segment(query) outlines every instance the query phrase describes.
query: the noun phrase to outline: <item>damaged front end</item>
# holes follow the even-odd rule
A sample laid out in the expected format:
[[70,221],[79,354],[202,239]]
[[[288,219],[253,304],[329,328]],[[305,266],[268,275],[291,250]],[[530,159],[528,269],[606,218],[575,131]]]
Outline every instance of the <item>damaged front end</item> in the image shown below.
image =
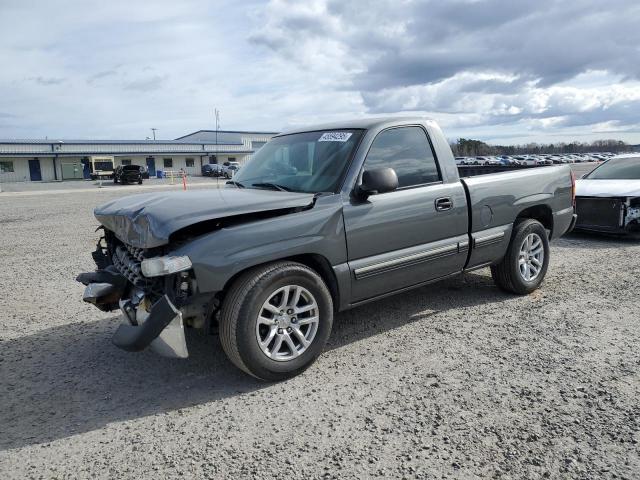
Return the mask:
[[636,234],[640,234],[640,198],[631,198],[633,199],[628,199],[625,205],[623,224],[623,228],[629,233]]
[[186,315],[191,326],[203,326],[208,308],[207,303],[198,299],[197,288],[188,257],[167,257],[163,248],[144,249],[127,245],[116,238],[113,233],[105,229],[104,235],[99,241],[92,255],[98,269],[94,272],[82,273],[76,279],[86,286],[83,300],[94,305],[102,311],[113,311],[119,309],[124,313],[124,321],[114,334],[113,343],[120,348],[129,351],[140,351],[148,347],[163,356],[186,358],[188,354],[184,330]]
[[636,197],[578,197],[576,202],[578,219],[577,219],[576,230],[580,230],[597,232],[616,235],[636,235],[640,234],[640,198]]

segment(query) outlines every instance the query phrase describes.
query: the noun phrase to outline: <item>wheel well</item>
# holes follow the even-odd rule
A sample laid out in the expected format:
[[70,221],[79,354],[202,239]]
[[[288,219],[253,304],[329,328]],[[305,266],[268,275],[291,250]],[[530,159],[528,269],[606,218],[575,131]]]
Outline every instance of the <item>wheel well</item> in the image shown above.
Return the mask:
[[550,237],[553,230],[553,215],[551,210],[548,206],[544,205],[535,205],[537,206],[530,207],[520,212],[516,218],[516,222],[520,219],[533,219],[539,221],[550,233]]
[[334,310],[337,310],[339,303],[339,293],[337,280],[330,263],[326,258],[321,255],[315,254],[306,254],[302,255],[290,257],[283,260],[292,260],[303,264],[312,269],[321,276],[331,294],[334,305]]
[[[272,263],[278,261],[294,261],[302,264],[312,269],[322,278],[330,292],[334,305],[334,310],[337,310],[339,303],[339,292],[337,280],[330,263],[324,256],[317,254],[304,254],[293,256],[280,258],[266,263]],[[230,286],[234,283],[237,278],[248,270],[249,270],[264,264],[256,264],[238,272],[226,282],[221,294],[223,295],[218,295],[218,299],[222,301]]]

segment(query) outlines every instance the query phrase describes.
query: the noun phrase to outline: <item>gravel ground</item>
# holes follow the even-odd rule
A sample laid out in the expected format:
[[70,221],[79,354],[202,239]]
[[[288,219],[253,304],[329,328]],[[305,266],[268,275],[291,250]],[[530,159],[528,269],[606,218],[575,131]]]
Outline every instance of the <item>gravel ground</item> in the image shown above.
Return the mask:
[[303,375],[279,384],[262,384],[240,373],[226,360],[216,337],[189,335],[191,357],[187,360],[162,359],[149,352],[131,354],[116,349],[109,340],[119,321],[116,315],[102,313],[81,301],[82,286],[73,281],[76,274],[93,268],[89,253],[95,241],[92,207],[125,190],[14,196],[0,195],[0,479],[17,478],[361,478],[365,477],[452,478],[640,478],[640,364],[638,308],[640,242],[574,235],[553,242],[551,267],[542,288],[526,298],[507,295],[495,288],[486,269],[337,315],[327,352]]

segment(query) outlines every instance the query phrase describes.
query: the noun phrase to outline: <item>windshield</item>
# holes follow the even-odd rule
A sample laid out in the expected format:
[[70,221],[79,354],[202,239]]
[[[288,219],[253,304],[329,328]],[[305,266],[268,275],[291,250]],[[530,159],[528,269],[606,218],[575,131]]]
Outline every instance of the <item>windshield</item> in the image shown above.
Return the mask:
[[640,179],[640,157],[626,157],[624,158],[613,158],[591,172],[584,178],[593,179],[613,179],[636,180]]
[[109,161],[96,161],[95,160],[94,165],[95,170],[112,170],[113,168],[113,163]]
[[271,188],[301,192],[312,193],[337,191],[348,166],[352,154],[363,132],[362,130],[342,130],[338,131],[326,131],[308,132],[275,137],[254,154],[252,159],[245,164],[234,177],[234,182],[248,188]]

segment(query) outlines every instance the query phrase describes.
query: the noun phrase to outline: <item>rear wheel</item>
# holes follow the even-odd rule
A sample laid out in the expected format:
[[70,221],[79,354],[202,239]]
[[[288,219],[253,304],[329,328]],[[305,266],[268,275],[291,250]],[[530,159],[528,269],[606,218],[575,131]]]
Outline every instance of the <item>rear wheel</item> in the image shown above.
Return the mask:
[[219,319],[220,340],[225,353],[237,367],[262,380],[273,381],[282,380],[299,374],[311,365],[321,353],[331,331],[333,318],[333,305],[330,293],[321,277],[314,270],[295,262],[275,262],[248,271],[235,281],[224,300]]
[[491,267],[492,276],[497,286],[506,291],[522,295],[528,294],[537,289],[544,279],[548,266],[550,254],[547,233],[543,225],[539,221],[528,219],[519,222],[515,225],[510,244],[506,254],[501,262]]

